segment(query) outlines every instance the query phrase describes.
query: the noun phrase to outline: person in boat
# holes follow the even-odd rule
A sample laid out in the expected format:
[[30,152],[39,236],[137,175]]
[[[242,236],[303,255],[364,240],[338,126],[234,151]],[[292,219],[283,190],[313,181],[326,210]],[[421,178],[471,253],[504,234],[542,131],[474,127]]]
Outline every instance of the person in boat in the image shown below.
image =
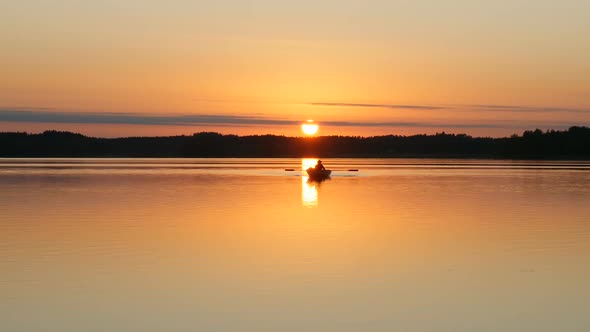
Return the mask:
[[317,171],[321,171],[325,170],[325,167],[323,165],[321,160],[318,160],[316,165],[315,166],[315,170]]

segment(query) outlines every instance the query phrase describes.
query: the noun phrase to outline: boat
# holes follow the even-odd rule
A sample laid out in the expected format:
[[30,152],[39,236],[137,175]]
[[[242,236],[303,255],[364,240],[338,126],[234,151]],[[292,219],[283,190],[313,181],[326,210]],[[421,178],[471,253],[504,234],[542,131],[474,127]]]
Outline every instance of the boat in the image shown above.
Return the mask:
[[332,171],[330,170],[316,170],[315,168],[311,167],[306,170],[306,171],[309,176],[310,179],[315,180],[324,180],[328,178],[329,178]]

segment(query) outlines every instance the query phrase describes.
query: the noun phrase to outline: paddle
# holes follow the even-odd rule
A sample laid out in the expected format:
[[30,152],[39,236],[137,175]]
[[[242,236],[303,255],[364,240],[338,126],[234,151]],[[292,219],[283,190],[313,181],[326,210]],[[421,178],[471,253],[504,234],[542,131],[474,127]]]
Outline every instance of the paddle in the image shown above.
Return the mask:
[[[357,172],[360,170],[358,169],[349,169],[345,171],[353,172]],[[286,168],[285,171],[295,171],[295,169],[290,168]],[[341,170],[332,170],[335,171],[343,171]]]

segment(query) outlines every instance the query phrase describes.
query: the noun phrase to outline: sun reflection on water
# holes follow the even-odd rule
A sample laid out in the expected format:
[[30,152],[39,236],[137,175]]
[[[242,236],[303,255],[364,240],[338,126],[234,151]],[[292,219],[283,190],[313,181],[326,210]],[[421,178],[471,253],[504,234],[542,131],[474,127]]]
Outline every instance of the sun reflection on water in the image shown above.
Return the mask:
[[317,158],[302,158],[301,163],[302,167],[302,171],[305,172],[308,168],[313,167],[315,166],[318,160]]
[[306,176],[302,176],[302,202],[303,206],[310,207],[317,207],[318,205],[318,194],[317,189],[314,183],[308,183],[308,179],[310,179]]
[[308,207],[318,207],[318,192],[315,183],[310,183],[306,171],[307,169],[316,165],[318,159],[314,158],[304,158],[301,160],[302,170],[302,205]]

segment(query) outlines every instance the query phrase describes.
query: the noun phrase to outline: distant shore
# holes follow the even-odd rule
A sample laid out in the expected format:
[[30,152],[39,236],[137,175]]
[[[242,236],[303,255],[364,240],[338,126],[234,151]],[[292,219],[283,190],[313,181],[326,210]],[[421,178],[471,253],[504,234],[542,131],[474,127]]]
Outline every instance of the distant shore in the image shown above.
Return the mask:
[[572,127],[564,131],[542,131],[538,129],[503,138],[475,137],[464,134],[446,134],[401,136],[393,135],[367,137],[345,136],[293,137],[270,135],[241,136],[204,132],[188,136],[103,138],[90,137],[75,133],[49,130],[39,134],[32,134],[17,132],[0,133],[0,157],[106,157],[159,157],[163,158],[184,157],[295,157],[318,156],[325,158],[347,157],[414,158],[452,158],[521,159],[590,160],[590,127]]

